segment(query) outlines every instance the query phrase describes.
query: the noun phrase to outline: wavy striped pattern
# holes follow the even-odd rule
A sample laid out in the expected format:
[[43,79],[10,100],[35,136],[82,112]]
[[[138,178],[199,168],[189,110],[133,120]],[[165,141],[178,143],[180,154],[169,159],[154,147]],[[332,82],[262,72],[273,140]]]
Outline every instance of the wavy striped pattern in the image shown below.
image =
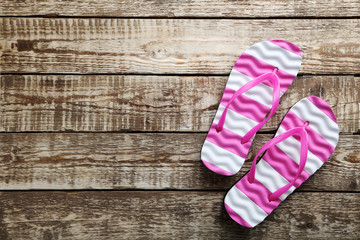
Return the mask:
[[317,108],[322,109],[322,112],[326,114],[330,119],[336,123],[337,123],[336,117],[335,116],[333,112],[329,109],[327,107],[328,104],[323,99],[319,98],[308,97],[307,100],[308,100],[314,104]]
[[[223,127],[224,133],[218,133],[211,128],[209,132],[201,151],[201,158],[206,166],[211,170],[219,174],[226,175],[231,175],[236,173],[241,169],[242,165],[235,158],[231,157],[217,156],[221,152],[216,150],[205,142],[211,143],[224,150],[221,154],[229,153],[237,155],[242,158],[246,158],[250,147],[251,143],[241,144],[241,138],[251,129],[264,119],[266,115],[270,110],[272,103],[273,88],[271,81],[265,81],[245,93],[232,102],[227,112],[226,119]],[[279,75],[281,96],[287,90],[296,76],[301,64],[301,56],[295,54],[285,48],[268,41],[263,41],[252,46],[243,53],[238,59],[233,67],[212,125],[217,124],[224,109],[229,100],[238,89],[255,78],[265,73],[270,72],[276,67],[280,69],[277,74]],[[278,44],[282,44],[289,49],[300,49],[295,45],[286,41],[276,40]]]
[[[274,66],[265,62],[264,62],[257,58],[244,52],[236,62],[233,68],[234,69],[252,78],[253,79],[263,74],[263,73],[272,71],[276,66]],[[291,84],[295,77],[295,76],[284,71],[280,69],[277,73],[277,74],[281,80],[280,83],[280,91],[284,93]],[[270,81],[264,81],[263,83],[271,87],[272,85]]]
[[[273,146],[273,147],[269,149],[262,159],[268,163],[271,167],[281,175],[289,182],[290,182],[292,178],[296,175],[298,167],[298,164],[294,161],[279,148],[277,146]],[[300,186],[302,182],[306,181],[309,177],[310,175],[307,171],[303,171],[299,178],[297,180],[294,185],[295,187],[299,187]],[[282,167],[284,166],[289,166],[286,168]]]
[[[245,96],[266,106],[270,108],[272,104],[272,93],[273,91],[271,86],[266,85],[262,83],[260,83],[258,87],[251,89],[243,94]],[[245,84],[251,81],[253,79],[239,72],[234,69],[232,69],[232,70],[227,83],[226,88],[236,91],[242,87]]]
[[291,43],[279,40],[270,40],[268,41],[279,46],[280,47],[281,47],[291,52],[300,56],[302,56],[302,54],[300,48],[295,45]]
[[260,222],[264,220],[268,215],[265,211],[256,204],[241,191],[236,187],[232,187],[232,191],[229,191],[224,200],[225,204],[231,208],[234,212],[247,222],[250,226],[254,226],[257,222]]
[[[305,121],[309,121],[309,125],[306,129],[309,139],[309,143],[315,144],[319,143],[319,145],[309,147],[308,156],[305,169],[292,187],[274,202],[269,202],[268,195],[289,183],[296,174],[298,170],[300,157],[300,139],[296,137],[291,137],[272,147],[265,153],[256,166],[255,179],[254,183],[250,184],[246,175],[230,189],[226,196],[227,202],[235,206],[230,210],[229,214],[235,221],[244,226],[253,227],[263,221],[264,217],[263,212],[259,213],[259,207],[268,215],[290,194],[313,174],[327,161],[334,150],[339,137],[336,119],[329,105],[323,100],[317,97],[312,96],[301,100],[294,105],[285,116],[277,131],[276,135],[283,133],[295,127],[302,127]],[[252,214],[259,214],[259,216],[248,217]],[[246,195],[248,200],[244,201]]]
[[[238,169],[240,165],[241,166],[242,166],[244,162],[244,158],[241,157],[231,152],[216,145],[209,141],[205,141],[204,146],[201,153],[202,159],[202,161],[204,161],[216,166],[219,168],[224,170],[230,173],[234,174],[237,173],[232,170],[234,169]],[[203,150],[205,149],[206,151]]]
[[271,213],[272,209],[276,208],[281,202],[279,199],[272,201],[271,202],[267,200],[268,196],[271,192],[260,182],[259,182],[256,178],[252,184],[247,184],[248,179],[246,174],[244,178],[235,185],[240,191],[244,193],[246,192],[246,196],[250,199],[256,204],[264,210],[267,214]]
[[[230,109],[253,120],[258,123],[262,121],[264,115],[265,117],[266,113],[270,111],[270,108],[265,105],[243,95],[240,95],[239,97],[235,99],[229,107],[229,109]],[[222,105],[225,107],[227,105],[231,98],[235,93],[235,91],[231,89],[227,88],[225,88],[223,95],[223,97],[220,103]]]
[[272,43],[272,42],[267,41],[265,42],[258,43],[249,48],[244,52],[262,61],[278,68],[292,75],[296,76],[300,68],[299,62],[301,62],[302,57]]
[[244,144],[238,144],[241,139],[239,135],[232,132],[226,129],[223,129],[219,134],[216,130],[215,126],[217,125],[213,124],[210,129],[207,137],[206,140],[218,146],[239,156],[243,158],[246,158],[247,154],[252,143],[252,141],[250,141]]
[[[294,161],[295,161],[298,165],[300,161],[300,157],[299,150],[301,145],[299,141],[293,137],[291,137],[277,144],[277,146],[280,149],[288,156]],[[321,165],[328,159],[320,159],[309,150],[308,151],[307,161],[305,166],[304,170],[310,174],[314,174],[317,169],[321,167]],[[286,132],[286,130],[280,126],[277,132],[277,135]]]
[[[250,129],[257,125],[258,122],[255,121],[247,117],[232,110],[233,109],[228,109],[225,123],[224,124],[224,128],[239,135],[241,137],[245,135],[249,130]],[[218,123],[222,113],[225,108],[221,103],[218,108],[218,110],[215,117],[213,121],[213,123],[217,124]]]
[[315,97],[309,97],[301,100],[301,104],[297,104],[290,110],[294,113],[301,119],[304,121],[309,121],[310,127],[326,140],[328,142],[335,147],[338,141],[338,124],[331,119],[326,113],[321,110],[311,102],[308,98],[312,99]]
[[[309,140],[309,150],[320,159],[325,159],[321,161],[324,161],[334,150],[334,146],[327,141],[320,135],[310,127],[308,129],[307,127],[307,132],[310,137]],[[282,122],[281,127],[287,131],[297,126],[302,126],[306,122],[299,118],[296,114],[291,111],[290,110],[287,114],[287,118]],[[299,136],[293,136],[298,140],[299,140]]]
[[[275,192],[278,189],[285,186],[288,182],[285,177],[284,177],[279,173],[269,164],[266,161],[262,160],[256,165],[256,169],[255,178],[271,192]],[[295,191],[295,187],[294,186],[291,188],[280,197],[280,200],[284,200],[294,189]]]

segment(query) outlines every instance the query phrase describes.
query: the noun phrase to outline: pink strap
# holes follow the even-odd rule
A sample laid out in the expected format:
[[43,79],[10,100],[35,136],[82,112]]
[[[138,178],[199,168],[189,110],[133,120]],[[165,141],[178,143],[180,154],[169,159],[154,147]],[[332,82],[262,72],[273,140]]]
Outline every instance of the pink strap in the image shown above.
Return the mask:
[[248,181],[253,184],[255,177],[256,165],[256,161],[261,154],[268,149],[273,146],[296,134],[300,136],[301,140],[300,161],[299,167],[296,175],[288,184],[269,195],[269,201],[273,201],[280,197],[284,193],[292,186],[299,177],[303,171],[306,163],[308,150],[308,137],[306,129],[309,123],[307,122],[301,127],[297,127],[290,130],[272,139],[262,146],[256,155],[252,163],[251,168],[248,174]]
[[279,79],[276,73],[278,70],[278,68],[273,68],[275,69],[271,72],[266,73],[256,78],[242,86],[241,88],[236,91],[227,104],[222,114],[218,123],[215,128],[218,132],[222,131],[228,109],[230,105],[237,97],[266,80],[271,80],[273,88],[273,92],[272,107],[268,117],[259,123],[248,132],[244,136],[241,141],[242,145],[243,144],[249,141],[263,125],[265,125],[268,120],[272,117],[276,110],[279,104],[280,96],[280,86]]

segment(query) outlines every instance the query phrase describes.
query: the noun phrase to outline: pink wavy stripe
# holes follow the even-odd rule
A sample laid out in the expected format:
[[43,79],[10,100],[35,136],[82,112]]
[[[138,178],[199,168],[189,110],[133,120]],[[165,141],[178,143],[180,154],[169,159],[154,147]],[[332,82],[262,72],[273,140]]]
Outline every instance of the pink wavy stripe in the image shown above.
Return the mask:
[[[230,104],[229,109],[230,109],[244,116],[257,122],[261,122],[269,111],[270,111],[270,108],[265,105],[245,96],[246,95],[241,95],[237,98]],[[223,96],[220,103],[221,105],[226,106],[229,101],[236,91],[233,91],[235,90],[229,88],[225,88]]]
[[[299,165],[282,151],[282,150],[275,145],[269,149],[267,151],[262,158],[265,161],[286,179],[290,182],[296,175],[297,171],[298,171]],[[297,188],[305,181],[311,176],[309,173],[304,170],[300,176],[296,181],[294,185]]]
[[281,200],[279,199],[269,202],[268,197],[271,193],[264,185],[255,179],[253,183],[251,185],[248,181],[248,174],[246,174],[242,179],[235,184],[236,187],[240,189],[243,193],[268,214],[270,214],[281,202]]
[[337,123],[337,120],[331,108],[326,101],[321,98],[314,96],[307,97],[308,101],[309,100],[317,107],[323,112],[331,119],[336,123]]
[[250,141],[244,144],[241,144],[241,140],[242,138],[240,135],[236,134],[231,131],[224,128],[223,127],[223,131],[217,132],[215,128],[216,124],[212,124],[211,128],[210,129],[206,138],[206,141],[208,141],[239,156],[245,159],[247,155],[250,147],[252,143],[252,141]]
[[204,160],[202,160],[203,164],[209,169],[216,173],[227,176],[230,176],[235,175],[231,173],[214,165]]
[[[332,153],[334,152],[335,148],[320,135],[315,131],[311,128],[311,124],[310,126],[306,128],[308,134],[309,146],[309,150],[320,159],[322,160],[320,161],[326,162]],[[303,120],[299,118],[296,114],[289,110],[282,122],[281,125],[285,130],[289,130],[295,127],[303,126],[304,122]],[[297,135],[293,137],[299,141],[300,141],[300,139]]]
[[280,47],[281,47],[291,52],[300,56],[302,56],[302,53],[299,47],[294,44],[291,43],[286,41],[280,40],[270,40],[268,41],[279,46]]
[[239,215],[229,206],[225,203],[224,202],[225,208],[227,211],[230,217],[235,221],[241,225],[249,228],[252,228],[252,226],[248,223]]
[[[258,59],[248,54],[244,53],[237,59],[237,60],[233,68],[234,69],[252,78],[255,78],[267,72],[271,72],[274,68],[275,67]],[[294,76],[280,69],[277,73],[278,76],[280,81],[280,91],[284,93],[289,87],[296,76]],[[269,81],[264,81],[263,83],[271,87],[272,87],[271,82]]]

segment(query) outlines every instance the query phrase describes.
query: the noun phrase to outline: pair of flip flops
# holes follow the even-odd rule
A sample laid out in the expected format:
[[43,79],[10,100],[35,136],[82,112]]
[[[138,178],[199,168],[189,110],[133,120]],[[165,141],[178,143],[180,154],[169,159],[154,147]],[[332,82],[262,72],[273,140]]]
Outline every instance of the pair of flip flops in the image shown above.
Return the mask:
[[[229,190],[224,199],[224,205],[230,217],[238,223],[246,227],[253,227],[261,222],[289,195],[321,167],[328,159],[335,149],[339,137],[337,120],[329,105],[322,98],[311,96],[301,100],[291,107],[284,117],[278,129],[274,138],[261,147],[252,163],[250,170]],[[301,66],[302,54],[299,47],[289,42],[280,40],[271,40],[257,43],[246,50],[238,59],[233,67],[216,114],[201,151],[201,158],[206,167],[216,173],[229,176],[236,174],[241,168],[247,156],[256,133],[274,114],[278,106],[280,97],[284,94],[296,77]]]

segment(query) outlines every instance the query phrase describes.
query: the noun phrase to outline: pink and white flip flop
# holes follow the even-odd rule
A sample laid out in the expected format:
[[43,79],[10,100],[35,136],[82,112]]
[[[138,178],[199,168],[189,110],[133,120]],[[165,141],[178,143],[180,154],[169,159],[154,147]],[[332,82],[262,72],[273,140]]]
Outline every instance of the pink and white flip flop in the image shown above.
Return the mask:
[[231,72],[215,117],[202,148],[201,154],[201,158],[204,164],[211,170],[219,174],[230,176],[236,174],[241,168],[247,155],[253,139],[256,133],[274,114],[278,106],[280,97],[283,95],[297,75],[301,65],[302,58],[302,54],[299,47],[289,42],[280,40],[270,40],[254,44],[241,55],[236,62]]
[[[281,123],[274,138],[261,147],[252,164],[250,171],[239,180],[229,191],[225,197],[224,201],[226,210],[233,220],[246,227],[253,227],[261,222],[289,195],[321,167],[328,159],[333,152],[337,144],[339,136],[337,120],[329,105],[322,99],[318,97],[312,96],[303,99],[296,103],[287,113]],[[256,165],[257,158],[265,151],[267,152],[261,158]]]

